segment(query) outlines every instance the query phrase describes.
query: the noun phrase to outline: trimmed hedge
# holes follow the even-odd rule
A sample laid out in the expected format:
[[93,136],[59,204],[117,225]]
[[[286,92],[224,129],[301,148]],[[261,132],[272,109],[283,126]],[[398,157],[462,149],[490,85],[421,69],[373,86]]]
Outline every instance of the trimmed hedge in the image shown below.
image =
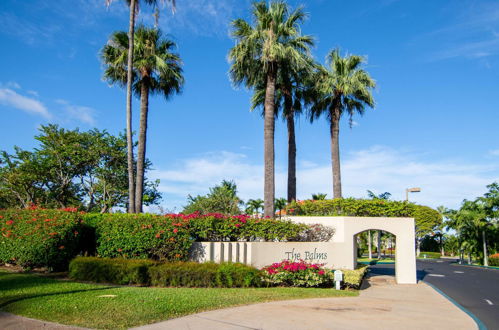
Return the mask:
[[225,287],[229,288],[238,287],[256,287],[261,286],[261,278],[259,270],[250,266],[238,263],[224,263],[220,264],[212,263],[180,262],[175,262],[171,263],[163,263],[149,268],[149,273],[151,280],[151,284],[155,286],[172,287]]
[[420,251],[419,258],[425,258],[425,254],[427,259],[437,259],[441,257],[441,253],[439,252],[428,252]]
[[307,216],[353,216],[376,217],[410,217],[414,211],[414,204],[407,202],[371,199],[339,198],[328,200],[313,200],[295,201],[287,205],[286,210],[286,214],[290,215]]
[[261,286],[261,272],[255,268],[237,263],[225,263],[221,264],[209,263],[183,262],[179,261],[168,263],[160,263],[150,260],[139,260],[116,258],[77,257],[70,263],[69,277],[76,280],[117,284],[124,284],[149,285],[165,287],[256,287]]
[[81,214],[74,209],[54,210],[32,208],[30,209],[12,209],[0,210],[0,262],[16,264],[28,269],[35,267],[46,267],[52,270],[67,270],[68,262],[78,254],[92,249],[92,244],[87,244],[91,239],[88,234],[88,229],[83,223]]
[[344,276],[344,286],[347,287],[355,289],[359,289],[362,283],[363,278],[364,278],[367,273],[369,266],[367,265],[358,265],[355,270],[344,269],[340,270],[343,272]]
[[150,285],[150,280],[148,272],[149,267],[157,263],[151,260],[139,260],[115,258],[81,257],[77,257],[70,262],[69,267],[69,277],[75,280],[96,282],[97,283],[108,283],[124,285],[132,284],[141,285]]

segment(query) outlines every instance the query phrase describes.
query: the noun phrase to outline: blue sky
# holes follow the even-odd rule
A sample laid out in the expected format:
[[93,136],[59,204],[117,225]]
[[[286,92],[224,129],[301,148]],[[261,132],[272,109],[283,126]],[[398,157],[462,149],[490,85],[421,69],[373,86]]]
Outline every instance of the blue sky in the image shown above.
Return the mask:
[[[364,55],[368,58],[367,69],[378,84],[375,92],[376,108],[357,118],[351,130],[345,117],[340,135],[344,196],[364,197],[367,189],[379,192],[390,191],[395,199],[403,199],[405,187],[420,186],[423,192],[410,196],[413,201],[433,206],[457,207],[463,198],[473,198],[485,192],[485,185],[499,179],[499,140],[497,133],[499,102],[499,4],[495,1],[434,1],[370,0],[358,1],[288,1],[293,6],[303,4],[310,17],[303,27],[303,33],[315,35],[317,44],[312,53],[321,62],[330,49],[340,47],[345,52]],[[183,93],[167,101],[159,97],[151,99],[148,152],[155,169],[149,176],[161,179],[161,189],[164,194],[163,206],[179,212],[188,194],[206,193],[209,187],[225,179],[235,179],[243,199],[262,197],[263,186],[263,122],[258,113],[249,112],[249,91],[233,87],[228,77],[227,53],[233,43],[229,36],[229,23],[233,18],[248,17],[251,2],[244,0],[178,0],[175,16],[166,6],[161,12],[160,27],[176,42],[184,64],[186,83]],[[14,145],[29,149],[35,146],[33,138],[40,124],[57,123],[68,128],[89,129],[95,127],[117,133],[125,127],[125,92],[117,87],[110,87],[103,80],[99,52],[113,31],[127,29],[128,19],[127,9],[120,0],[106,8],[104,0],[3,0],[0,4],[0,44],[0,111],[2,115],[0,149],[11,151]],[[328,128],[323,120],[311,125],[303,116],[297,124],[298,162],[298,198],[304,199],[316,192],[332,193]],[[286,196],[286,126],[279,120],[276,129],[276,188],[278,196]],[[153,25],[152,11],[144,6],[137,21]]]

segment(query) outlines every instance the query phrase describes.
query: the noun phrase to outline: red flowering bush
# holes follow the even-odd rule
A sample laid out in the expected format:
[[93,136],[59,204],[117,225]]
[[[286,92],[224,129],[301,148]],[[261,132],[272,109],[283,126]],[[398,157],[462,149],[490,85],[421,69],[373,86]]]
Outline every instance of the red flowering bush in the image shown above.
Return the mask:
[[311,287],[331,287],[334,283],[334,272],[328,268],[324,268],[322,264],[316,264],[308,263],[302,260],[296,261],[284,260],[281,262],[270,265],[263,268],[263,281],[271,285],[282,286]]
[[0,262],[20,265],[24,268],[41,267],[57,270],[65,269],[72,258],[85,249],[81,233],[85,231],[81,213],[73,211],[40,209],[34,206],[27,209],[10,209],[0,210]]

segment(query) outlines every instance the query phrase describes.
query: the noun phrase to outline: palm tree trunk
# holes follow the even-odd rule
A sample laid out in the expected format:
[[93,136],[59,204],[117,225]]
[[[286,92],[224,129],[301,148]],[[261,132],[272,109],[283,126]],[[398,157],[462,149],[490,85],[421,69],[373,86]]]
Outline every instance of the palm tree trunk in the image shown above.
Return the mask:
[[331,114],[330,132],[331,134],[331,151],[332,165],[333,187],[333,198],[342,198],[341,183],[340,161],[339,144],[339,130],[340,110],[338,105],[336,105],[333,110]]
[[368,251],[369,259],[372,259],[372,239],[371,232],[369,229],[368,234]]
[[133,62],[134,40],[134,26],[135,20],[136,0],[131,0],[130,3],[129,32],[128,36],[129,38],[129,44],[127,64],[127,83],[126,116],[127,153],[128,179],[128,213],[135,213],[135,194],[134,167],[133,145],[132,128],[132,78]]
[[274,142],[275,120],[274,114],[275,104],[275,92],[276,70],[275,65],[271,65],[268,71],[266,89],[264,109],[265,107],[264,122],[264,199],[264,216],[272,218],[274,217],[275,184],[275,157]]
[[486,237],[485,230],[482,230],[483,249],[484,257],[484,266],[488,266],[488,259],[487,250]]
[[288,135],[288,170],[287,193],[287,201],[291,202],[296,199],[296,145],[295,132],[294,113],[291,96],[285,93],[285,107]]
[[148,107],[149,89],[146,83],[143,83],[141,87],[141,102],[140,123],[138,144],[137,173],[136,180],[135,203],[135,209],[136,213],[141,213],[142,211],[144,182],[145,164],[147,124],[148,120]]
[[379,229],[377,232],[377,258],[380,259],[381,259],[381,232]]

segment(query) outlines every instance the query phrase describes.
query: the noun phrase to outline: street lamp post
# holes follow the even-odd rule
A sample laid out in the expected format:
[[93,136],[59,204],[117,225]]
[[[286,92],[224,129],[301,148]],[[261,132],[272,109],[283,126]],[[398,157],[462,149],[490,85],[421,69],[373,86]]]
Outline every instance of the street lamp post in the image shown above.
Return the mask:
[[407,188],[406,191],[406,201],[410,200],[409,199],[409,192],[413,193],[417,192],[421,192],[421,188],[417,187],[413,187],[415,188]]

